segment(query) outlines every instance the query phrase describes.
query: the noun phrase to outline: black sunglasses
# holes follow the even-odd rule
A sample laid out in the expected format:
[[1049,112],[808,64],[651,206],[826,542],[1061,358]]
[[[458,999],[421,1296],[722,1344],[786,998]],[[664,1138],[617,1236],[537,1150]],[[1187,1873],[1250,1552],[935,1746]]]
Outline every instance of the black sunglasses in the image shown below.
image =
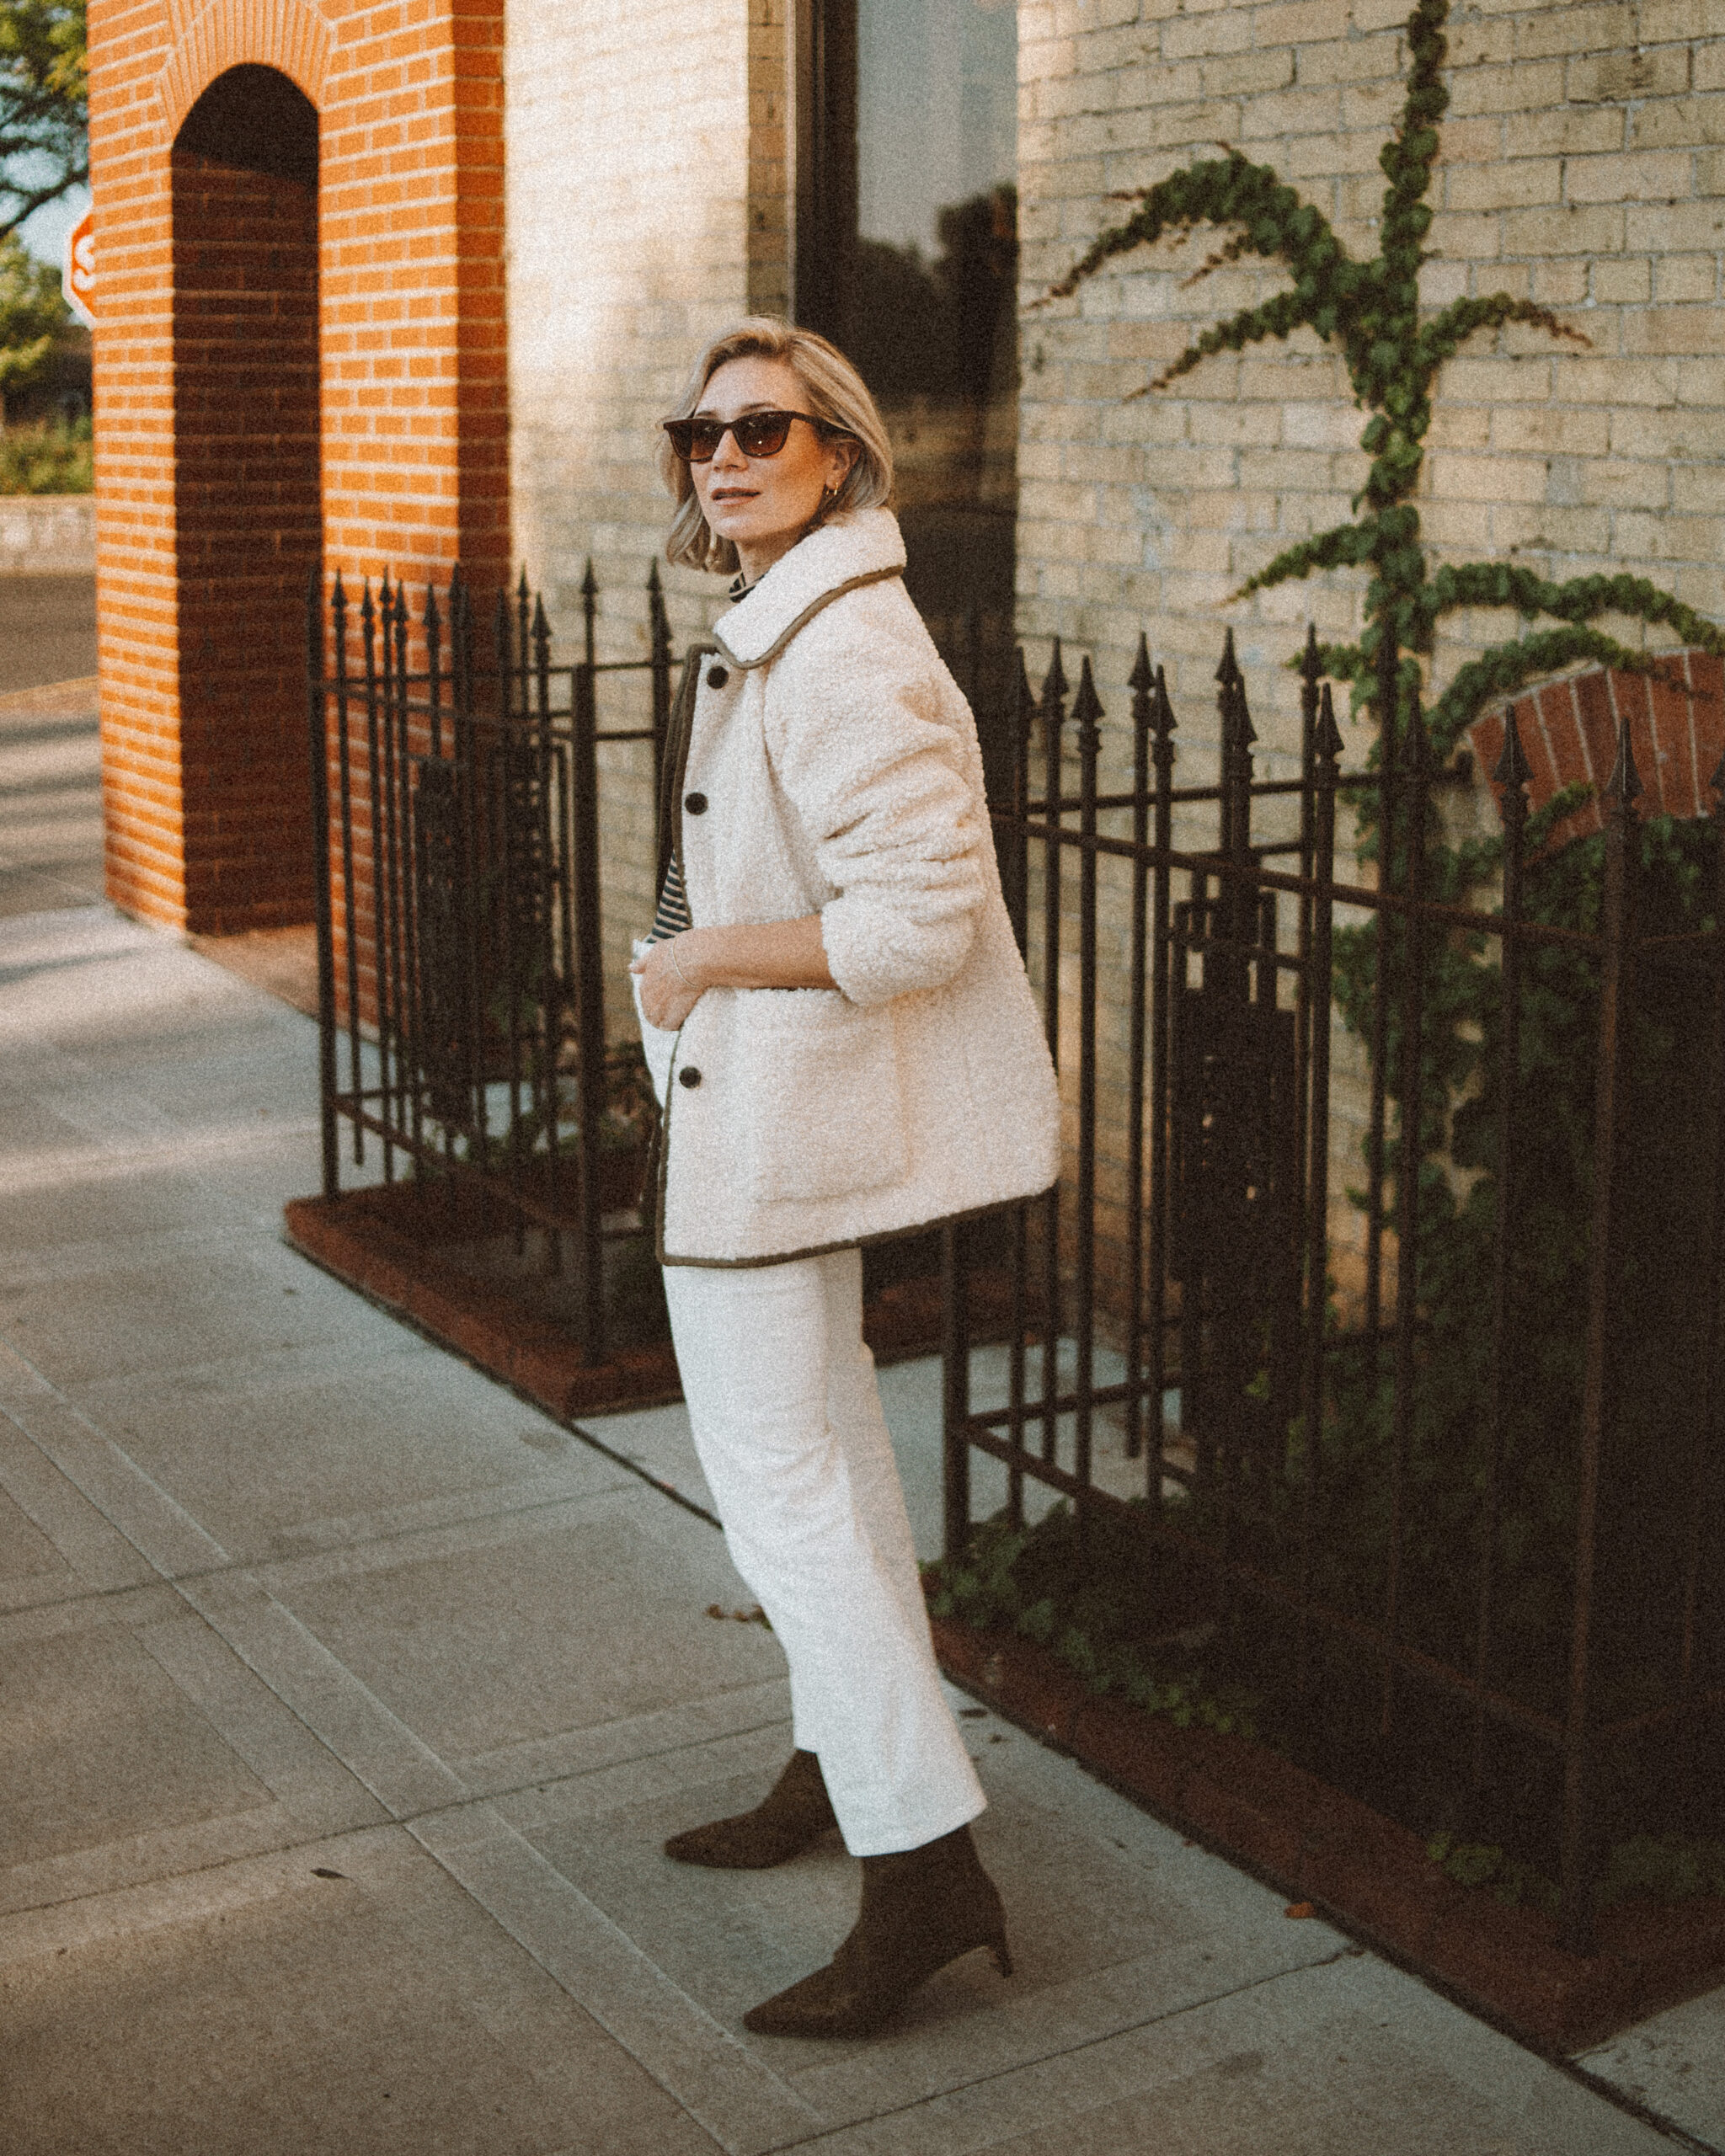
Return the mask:
[[663,424],[676,456],[688,464],[710,462],[727,432],[731,433],[740,451],[747,457],[768,457],[778,454],[784,447],[793,420],[802,419],[823,435],[844,435],[844,430],[808,414],[768,409],[750,412],[728,422],[704,416],[665,420]]

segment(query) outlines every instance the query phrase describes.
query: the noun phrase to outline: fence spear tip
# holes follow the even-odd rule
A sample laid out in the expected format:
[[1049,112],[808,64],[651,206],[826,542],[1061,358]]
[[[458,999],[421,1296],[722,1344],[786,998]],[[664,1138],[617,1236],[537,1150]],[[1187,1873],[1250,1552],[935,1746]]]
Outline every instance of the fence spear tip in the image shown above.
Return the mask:
[[1315,685],[1321,678],[1322,671],[1322,659],[1314,623],[1309,621],[1300,667],[1302,677],[1308,685]]
[[1226,627],[1224,648],[1215,678],[1226,689],[1237,685],[1242,679],[1236,655],[1234,632],[1231,624]]
[[1321,686],[1317,728],[1314,745],[1318,757],[1332,762],[1338,760],[1343,750],[1344,744],[1335,718],[1331,683],[1326,679]]
[[1129,686],[1136,692],[1142,694],[1151,687],[1155,678],[1150,659],[1146,633],[1140,631],[1135,662],[1129,678]]
[[584,598],[596,598],[599,590],[591,558],[586,559],[584,578],[580,587]]
[[1607,798],[1627,806],[1644,791],[1634,757],[1627,719],[1624,718],[1619,723],[1616,758],[1606,790]]
[[1094,683],[1090,657],[1087,654],[1081,661],[1080,682],[1071,715],[1075,722],[1083,728],[1093,730],[1104,714]]
[[1176,728],[1177,722],[1167,687],[1165,666],[1159,663],[1155,670],[1153,726],[1159,734],[1167,734]]
[[1524,753],[1514,703],[1506,707],[1504,738],[1502,752],[1492,775],[1493,783],[1503,790],[1524,789],[1534,775]]
[[1060,638],[1057,636],[1054,638],[1051,662],[1044,678],[1043,696],[1045,702],[1057,701],[1065,697],[1070,687],[1063,669]]

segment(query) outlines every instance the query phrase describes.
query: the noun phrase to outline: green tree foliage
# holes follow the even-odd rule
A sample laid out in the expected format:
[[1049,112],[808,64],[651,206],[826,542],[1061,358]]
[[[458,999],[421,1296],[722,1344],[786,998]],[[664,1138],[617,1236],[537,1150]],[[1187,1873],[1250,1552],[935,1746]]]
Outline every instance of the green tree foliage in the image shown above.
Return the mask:
[[1444,364],[1476,333],[1521,323],[1580,346],[1589,340],[1546,309],[1503,293],[1459,300],[1423,318],[1417,283],[1433,215],[1428,200],[1448,94],[1442,79],[1449,0],[1420,0],[1405,24],[1410,66],[1404,107],[1379,160],[1386,176],[1379,254],[1364,262],[1352,256],[1322,213],[1273,171],[1236,152],[1188,166],[1135,196],[1135,213],[1104,232],[1039,305],[1067,296],[1109,264],[1143,245],[1208,224],[1233,231],[1199,274],[1252,254],[1287,266],[1293,287],[1208,328],[1146,387],[1166,388],[1210,356],[1309,328],[1342,352],[1358,404],[1370,414],[1360,441],[1372,461],[1352,520],[1285,550],[1243,585],[1240,596],[1340,567],[1367,571],[1366,627],[1359,643],[1323,648],[1325,670],[1354,685],[1356,706],[1368,696],[1385,636],[1396,646],[1400,702],[1413,695],[1440,619],[1460,608],[1508,608],[1529,622],[1544,616],[1558,625],[1493,647],[1458,671],[1428,716],[1433,746],[1441,756],[1486,705],[1578,660],[1648,671],[1658,663],[1594,625],[1612,613],[1669,628],[1687,644],[1725,651],[1725,633],[1643,579],[1593,576],[1555,584],[1528,569],[1495,562],[1429,569],[1414,498],[1421,481],[1434,382]]
[[67,423],[51,421],[27,424],[0,430],[0,495],[89,494],[93,488],[92,428],[88,417]]
[[86,0],[0,0],[0,239],[10,236],[35,211],[58,200],[88,179]]
[[3,416],[5,398],[29,387],[45,370],[52,352],[56,334],[70,318],[56,272],[31,257],[14,233],[0,237],[0,416]]

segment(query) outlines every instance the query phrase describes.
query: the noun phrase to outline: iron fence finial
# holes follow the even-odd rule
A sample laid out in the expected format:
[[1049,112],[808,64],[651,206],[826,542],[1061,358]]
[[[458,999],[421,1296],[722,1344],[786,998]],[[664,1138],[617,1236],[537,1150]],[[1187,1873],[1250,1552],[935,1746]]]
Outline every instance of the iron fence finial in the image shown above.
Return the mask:
[[1620,718],[1616,761],[1605,790],[1607,798],[1626,809],[1643,791],[1632,746],[1628,719]]
[[1042,693],[1044,707],[1057,703],[1067,695],[1069,685],[1064,672],[1060,639],[1057,635],[1053,641],[1051,662],[1045,675]]
[[1230,625],[1226,627],[1224,648],[1215,677],[1226,691],[1240,685],[1242,678],[1236,659],[1233,627]]
[[1151,690],[1155,678],[1148,652],[1146,634],[1141,630],[1134,664],[1128,679],[1129,686],[1135,692],[1142,695]]
[[1514,705],[1506,706],[1504,740],[1499,759],[1492,774],[1493,783],[1503,792],[1525,788],[1534,775],[1523,750]]
[[1309,686],[1315,686],[1322,676],[1322,658],[1316,633],[1315,623],[1309,622],[1300,669],[1303,681]]
[[1343,751],[1344,743],[1335,718],[1331,683],[1326,679],[1321,686],[1317,728],[1314,744],[1316,753],[1320,759],[1332,764],[1338,760]]
[[1177,725],[1177,719],[1167,687],[1165,666],[1160,663],[1156,666],[1152,727],[1160,740],[1172,747],[1168,739]]
[[1094,686],[1091,660],[1087,654],[1081,661],[1080,682],[1071,712],[1072,720],[1080,730],[1081,745],[1093,753],[1100,740],[1100,722],[1105,713]]

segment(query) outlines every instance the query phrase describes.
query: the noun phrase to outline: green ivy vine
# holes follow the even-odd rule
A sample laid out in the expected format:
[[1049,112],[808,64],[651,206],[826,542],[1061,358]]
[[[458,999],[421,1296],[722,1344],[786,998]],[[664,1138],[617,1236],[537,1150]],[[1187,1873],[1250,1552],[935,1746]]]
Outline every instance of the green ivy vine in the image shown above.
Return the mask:
[[[1482,933],[1431,937],[1424,961],[1421,1129],[1390,1140],[1381,1170],[1394,1182],[1412,1138],[1422,1194],[1417,1288],[1422,1332],[1402,1528],[1391,1525],[1384,1464],[1392,1444],[1393,1381],[1375,1354],[1342,1355],[1313,1455],[1298,1422],[1255,1492],[1261,1563],[1286,1565],[1297,1545],[1309,1467],[1316,1466],[1316,1596],[1334,1606],[1378,1607],[1392,1534],[1402,1534],[1406,1634],[1440,1660],[1466,1667],[1476,1649],[1480,1561],[1493,1534],[1498,1583],[1492,1679],[1556,1711],[1567,1664],[1594,1159],[1598,969],[1585,950],[1557,941],[1525,953],[1514,1135],[1519,1164],[1511,1249],[1514,1362],[1504,1389],[1498,1467],[1485,1410],[1496,1380],[1491,1295],[1498,1238],[1505,1043],[1501,974]],[[1351,685],[1356,711],[1394,684],[1373,755],[1403,739],[1443,620],[1462,608],[1513,612],[1521,632],[1459,665],[1424,714],[1433,755],[1445,760],[1481,710],[1578,663],[1653,673],[1659,656],[1628,648],[1599,623],[1627,616],[1711,653],[1725,652],[1725,633],[1673,595],[1628,574],[1552,580],[1515,563],[1430,563],[1416,505],[1440,369],[1474,334],[1520,323],[1577,345],[1588,341],[1548,310],[1500,292],[1423,312],[1418,291],[1444,110],[1448,0],[1420,0],[1406,21],[1407,96],[1380,162],[1386,179],[1376,256],[1356,260],[1319,211],[1274,172],[1231,150],[1134,194],[1132,214],[1103,232],[1039,305],[1056,301],[1140,246],[1208,225],[1230,234],[1197,275],[1251,255],[1286,265],[1292,286],[1206,329],[1137,395],[1164,390],[1213,355],[1309,328],[1341,353],[1359,408],[1369,470],[1351,520],[1284,550],[1242,586],[1236,598],[1339,568],[1365,571],[1364,626],[1357,642],[1320,647],[1323,670]],[[1695,1316],[1659,1272],[1661,1251],[1700,1243],[1706,998],[1687,979],[1649,969],[1630,1022],[1631,1145],[1621,1279],[1625,1463],[1610,1488],[1601,1565],[1626,1614],[1599,1654],[1601,1711],[1632,1712],[1663,1697],[1656,1581],[1686,1527],[1683,1449],[1696,1407],[1683,1390],[1681,1343]],[[1467,1828],[1444,1853],[1509,1893],[1539,1894],[1552,1848],[1526,1758],[1503,1754],[1484,1791],[1449,1779],[1461,1748],[1453,1732],[1390,1778],[1371,1754],[1372,1684],[1343,1675],[1327,1705],[1332,1772],[1380,1789],[1410,1825],[1446,1817]],[[1639,824],[1634,850],[1637,916],[1645,934],[1678,939],[1717,926],[1724,855],[1715,828],[1657,816]],[[1599,835],[1555,847],[1551,836],[1586,796],[1571,788],[1531,819],[1522,894],[1530,919],[1586,934],[1600,927],[1605,843]],[[1400,1107],[1402,937],[1381,920],[1335,933],[1336,1004],[1352,1033],[1370,1038],[1380,968],[1391,973],[1386,1092]],[[1434,817],[1418,836],[1429,899],[1464,908],[1493,889],[1503,860],[1499,837],[1447,844]],[[1654,1828],[1693,1826],[1667,1778],[1624,1785],[1612,1826],[1628,1848],[1668,1849]],[[1287,1700],[1273,1644],[1253,1639],[1232,1659],[1217,1641],[1211,1673],[1253,1687],[1268,1725]],[[1227,1532],[1196,1491],[1184,1513],[1189,1532]],[[1360,853],[1375,855],[1379,834],[1369,805],[1359,817]],[[1413,835],[1402,829],[1386,873],[1397,879]],[[1494,1516],[1483,1495],[1495,1473],[1501,1500]]]
[[1410,64],[1404,105],[1379,162],[1386,177],[1379,253],[1365,262],[1354,258],[1322,213],[1274,172],[1237,152],[1192,164],[1127,198],[1139,205],[1130,217],[1106,230],[1037,306],[1070,296],[1111,262],[1165,236],[1209,225],[1234,231],[1197,274],[1253,255],[1286,264],[1294,286],[1207,329],[1137,395],[1167,388],[1213,355],[1286,337],[1305,326],[1341,351],[1358,404],[1370,414],[1359,440],[1371,460],[1365,487],[1354,499],[1354,519],[1287,548],[1243,584],[1236,598],[1334,568],[1368,570],[1365,630],[1358,642],[1321,647],[1326,672],[1352,685],[1356,708],[1370,696],[1383,638],[1394,640],[1400,706],[1416,692],[1441,618],[1461,608],[1512,610],[1525,622],[1544,616],[1560,625],[1494,645],[1460,668],[1427,717],[1434,750],[1443,757],[1483,707],[1578,661],[1648,672],[1659,662],[1593,625],[1615,613],[1670,629],[1685,644],[1725,652],[1725,634],[1674,597],[1640,577],[1591,575],[1556,584],[1525,568],[1495,561],[1429,568],[1414,499],[1422,478],[1434,384],[1443,366],[1475,333],[1522,323],[1578,346],[1589,341],[1547,309],[1503,292],[1456,301],[1423,318],[1418,283],[1434,213],[1428,201],[1449,94],[1443,80],[1449,0],[1420,0],[1404,25]]

